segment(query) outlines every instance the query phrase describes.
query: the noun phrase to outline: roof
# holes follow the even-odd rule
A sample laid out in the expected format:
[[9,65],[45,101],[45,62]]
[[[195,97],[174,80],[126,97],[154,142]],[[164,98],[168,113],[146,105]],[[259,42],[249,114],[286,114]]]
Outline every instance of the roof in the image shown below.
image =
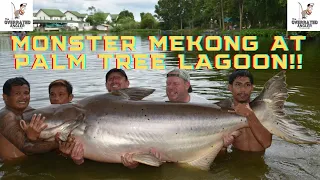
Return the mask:
[[65,16],[60,10],[56,9],[40,9],[38,12],[42,11],[47,15],[50,17],[64,17]]
[[37,24],[40,23],[38,24],[45,23],[79,23],[79,21],[67,20],[33,20],[34,25],[35,24]]
[[107,16],[111,14],[109,13],[103,13],[106,17],[109,17]]
[[118,14],[111,14],[111,18],[114,19],[118,19],[116,18],[120,15]]
[[69,12],[70,13],[79,18],[83,18],[87,15],[85,14],[80,14],[79,12],[75,11],[66,11],[65,13]]

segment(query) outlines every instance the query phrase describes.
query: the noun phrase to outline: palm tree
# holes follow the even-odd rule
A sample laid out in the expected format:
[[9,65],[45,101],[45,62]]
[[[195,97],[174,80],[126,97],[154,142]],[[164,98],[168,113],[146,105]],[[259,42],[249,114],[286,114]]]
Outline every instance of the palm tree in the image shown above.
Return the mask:
[[95,13],[96,12],[96,8],[93,6],[89,6],[91,7],[88,7],[87,11],[89,11],[91,15]]

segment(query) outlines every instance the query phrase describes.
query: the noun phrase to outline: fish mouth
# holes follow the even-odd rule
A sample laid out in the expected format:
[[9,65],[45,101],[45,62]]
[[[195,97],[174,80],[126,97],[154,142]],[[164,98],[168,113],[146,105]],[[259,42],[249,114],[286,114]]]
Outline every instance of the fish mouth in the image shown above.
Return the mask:
[[57,126],[45,129],[45,130],[40,133],[40,137],[46,141],[54,141],[55,137],[56,134],[59,133],[59,137],[58,138],[63,141],[66,141],[68,137],[73,130],[74,130],[83,124],[86,116],[85,113],[81,113],[75,118],[77,119],[69,120],[68,120],[61,124]]

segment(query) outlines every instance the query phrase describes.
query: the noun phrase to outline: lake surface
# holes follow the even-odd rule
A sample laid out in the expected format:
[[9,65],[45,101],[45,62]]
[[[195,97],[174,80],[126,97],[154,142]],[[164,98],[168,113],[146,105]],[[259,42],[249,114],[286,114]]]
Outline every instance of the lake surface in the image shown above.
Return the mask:
[[[135,169],[131,170],[119,164],[111,164],[101,163],[85,160],[84,164],[77,166],[69,159],[65,159],[54,152],[45,154],[30,156],[26,159],[0,165],[0,178],[5,179],[112,179],[118,180],[137,179],[155,179],[159,180],[172,179],[176,180],[211,179],[320,179],[320,145],[298,145],[287,142],[273,135],[273,141],[271,146],[264,154],[258,153],[246,153],[233,151],[225,156],[217,158],[212,165],[209,172],[198,171],[184,168],[173,164],[165,164],[158,168],[141,165]],[[40,69],[30,70],[31,64],[18,70],[14,69],[13,53],[42,54],[49,59],[50,54],[55,53],[59,59],[59,64],[67,65],[66,54],[74,54],[77,58],[80,52],[54,52],[50,51],[38,52],[20,50],[14,53],[11,49],[11,42],[9,37],[0,37],[0,75],[1,93],[4,82],[9,78],[17,76],[23,76],[31,83],[31,106],[37,108],[49,105],[48,92],[48,86],[51,81],[59,78],[63,78],[71,82],[74,88],[74,95],[76,100],[92,95],[106,92],[105,85],[105,75],[109,69],[103,69],[102,60],[97,58],[97,54],[103,53],[103,43],[99,41],[96,52],[91,52],[89,48],[89,42],[85,41],[85,47],[82,53],[87,55],[87,65],[85,71],[76,66],[73,70],[62,70]],[[320,93],[320,41],[306,41],[302,43],[303,69],[299,70],[287,70],[287,82],[290,95],[285,104],[285,110],[292,118],[320,134],[320,105],[319,101]],[[145,99],[152,100],[161,100],[165,98],[165,75],[168,70],[178,66],[177,53],[186,53],[187,63],[197,63],[196,56],[199,52],[177,52],[163,51],[150,52],[148,37],[137,36],[137,53],[166,53],[165,64],[167,70],[137,70],[131,69],[126,71],[129,78],[131,87],[147,87],[157,89],[154,93]],[[232,96],[227,89],[227,78],[232,70],[202,69],[190,71],[192,85],[194,92],[213,102]],[[252,98],[257,96],[266,81],[278,72],[278,70],[252,70],[255,80],[255,88]],[[272,39],[260,39],[258,53],[270,53],[270,47]],[[211,59],[216,53],[206,52]],[[293,43],[289,43],[290,52],[293,52]],[[111,68],[115,67],[114,61],[109,64]],[[4,106],[4,101],[0,100],[0,107]],[[118,51],[109,53],[122,53]],[[120,46],[118,41],[117,46]]]

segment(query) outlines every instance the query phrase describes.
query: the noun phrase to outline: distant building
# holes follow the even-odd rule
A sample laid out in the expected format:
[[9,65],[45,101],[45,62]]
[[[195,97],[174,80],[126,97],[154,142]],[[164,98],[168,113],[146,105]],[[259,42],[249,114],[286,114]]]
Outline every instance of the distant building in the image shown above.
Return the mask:
[[83,26],[89,26],[89,23],[85,23],[85,19],[86,19],[88,15],[86,14],[80,14],[79,12],[75,11],[67,11],[63,14],[65,15],[64,20],[74,21],[76,22],[71,22],[69,23],[68,21],[67,26],[72,27],[77,27],[79,29],[83,28]]
[[[72,29],[76,29],[80,31],[85,30],[89,30],[93,28],[90,24],[86,22],[86,20],[88,16],[88,14],[83,14],[76,11],[67,10],[67,11],[63,13],[58,9],[39,9],[39,11],[35,13],[33,13],[34,27],[37,28],[41,27],[45,30],[58,30],[62,27],[68,27]],[[104,23],[100,25],[99,25],[97,29],[102,30],[108,30],[111,28],[110,23],[118,21],[117,20],[119,15],[117,14],[104,13],[105,17],[106,17]]]
[[111,14],[111,16],[112,22],[116,22],[118,19],[119,14]]
[[63,20],[63,19],[65,16],[60,10],[56,9],[40,9],[36,14],[36,16],[35,16],[37,20]]

